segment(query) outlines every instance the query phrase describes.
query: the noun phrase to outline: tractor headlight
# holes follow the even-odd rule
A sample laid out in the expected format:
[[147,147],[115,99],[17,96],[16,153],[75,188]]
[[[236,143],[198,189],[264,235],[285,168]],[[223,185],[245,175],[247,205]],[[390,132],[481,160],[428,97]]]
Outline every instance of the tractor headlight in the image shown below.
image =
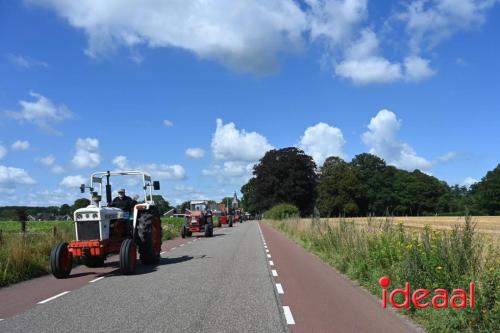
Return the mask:
[[77,220],[82,219],[82,214],[77,214],[76,217]]
[[96,219],[98,218],[98,214],[97,213],[93,213],[92,217]]

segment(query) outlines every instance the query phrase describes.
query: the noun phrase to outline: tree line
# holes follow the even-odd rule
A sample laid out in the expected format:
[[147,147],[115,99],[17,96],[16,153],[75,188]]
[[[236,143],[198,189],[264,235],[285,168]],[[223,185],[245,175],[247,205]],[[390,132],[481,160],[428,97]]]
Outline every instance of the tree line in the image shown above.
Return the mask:
[[456,185],[450,186],[446,182],[419,170],[407,171],[386,164],[384,160],[372,154],[364,153],[357,155],[349,162],[334,156],[330,157],[318,168],[311,157],[298,148],[291,147],[268,151],[265,155],[254,167],[253,176],[241,189],[243,195],[242,202],[246,210],[254,213],[263,212],[278,204],[285,203],[293,204],[299,209],[302,216],[319,215],[326,217],[341,216],[393,215],[397,216],[442,215],[462,215],[467,211],[476,215],[500,215],[500,164],[490,171],[478,182],[469,187]]
[[[0,207],[0,221],[7,221],[18,220],[22,216],[26,216],[30,215],[34,216],[39,213],[63,216],[68,215],[72,217],[75,210],[86,207],[90,204],[90,200],[86,198],[80,198],[75,200],[72,205],[66,204],[59,206],[38,207],[34,206],[8,206]],[[153,199],[161,214],[163,214],[173,208],[168,201],[164,199],[162,195],[153,195]]]

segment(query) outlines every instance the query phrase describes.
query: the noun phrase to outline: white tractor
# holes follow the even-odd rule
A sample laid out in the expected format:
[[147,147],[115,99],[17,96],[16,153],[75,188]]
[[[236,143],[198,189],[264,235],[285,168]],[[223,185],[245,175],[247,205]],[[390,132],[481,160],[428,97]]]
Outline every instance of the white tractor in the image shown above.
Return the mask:
[[[51,252],[50,261],[52,273],[57,278],[65,278],[69,276],[74,258],[80,260],[86,265],[90,267],[102,266],[107,256],[113,253],[119,253],[119,262],[121,271],[125,274],[132,274],[135,270],[138,249],[142,264],[155,264],[159,262],[162,239],[161,222],[159,212],[153,200],[152,190],[160,190],[160,185],[158,181],[151,181],[150,175],[140,171],[112,171],[92,173],[90,180],[90,186],[81,185],[80,189],[83,194],[88,187],[91,194],[91,203],[87,207],[78,209],[74,212],[74,216],[76,240],[56,243]],[[116,176],[138,176],[142,179],[144,195],[144,202],[138,203],[134,202],[129,212],[112,206],[112,193],[110,178]],[[104,185],[107,203],[105,205],[101,202]],[[107,184],[102,183],[105,178]]]

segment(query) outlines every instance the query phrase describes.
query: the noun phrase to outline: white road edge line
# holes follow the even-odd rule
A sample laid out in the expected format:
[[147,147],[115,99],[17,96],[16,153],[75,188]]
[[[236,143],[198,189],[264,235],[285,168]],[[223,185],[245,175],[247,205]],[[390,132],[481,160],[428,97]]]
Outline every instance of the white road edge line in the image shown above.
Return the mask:
[[71,291],[66,291],[61,293],[46,299],[37,303],[38,304],[43,304],[53,300],[64,295],[68,294]]
[[276,285],[276,287],[278,294],[284,294],[284,291],[282,285],[279,283],[274,284]]
[[186,244],[180,244],[180,247],[184,246]]
[[283,306],[283,309],[287,324],[290,325],[294,325],[295,323],[292,313],[289,306]]
[[89,282],[89,283],[93,283],[98,281],[104,278],[104,275],[103,277],[99,277],[90,281]]
[[0,319],[0,321],[3,321],[5,319]]
[[269,260],[269,264],[270,266],[274,266],[274,262],[271,260]]
[[270,258],[271,258],[271,256],[268,252],[267,257]]
[[173,250],[177,248],[178,247],[174,247],[170,250]]
[[277,277],[278,275],[277,271],[276,270],[272,270],[272,275],[273,277]]

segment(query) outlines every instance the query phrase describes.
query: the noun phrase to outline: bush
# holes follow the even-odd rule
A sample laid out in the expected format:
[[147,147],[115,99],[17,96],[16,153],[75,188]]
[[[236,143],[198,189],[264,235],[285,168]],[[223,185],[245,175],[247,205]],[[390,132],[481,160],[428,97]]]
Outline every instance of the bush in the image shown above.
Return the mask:
[[299,209],[295,206],[291,204],[280,204],[273,207],[265,213],[265,218],[268,219],[277,220],[281,220],[293,217],[295,217],[299,216]]

